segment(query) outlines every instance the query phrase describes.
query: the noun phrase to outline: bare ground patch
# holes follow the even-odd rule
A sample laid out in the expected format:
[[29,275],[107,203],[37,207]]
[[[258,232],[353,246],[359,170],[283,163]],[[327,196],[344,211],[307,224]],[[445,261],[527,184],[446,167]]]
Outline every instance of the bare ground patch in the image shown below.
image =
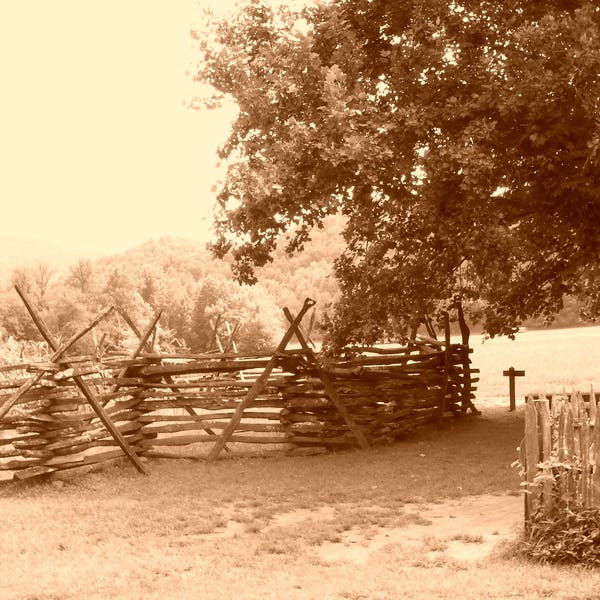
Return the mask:
[[399,598],[486,598],[587,598],[600,584],[600,575],[582,577],[579,570],[563,571],[560,579],[552,569],[526,564],[504,557],[483,558],[522,517],[521,497],[508,494],[518,488],[518,476],[510,466],[522,435],[522,414],[482,405],[483,415],[424,430],[393,446],[310,457],[224,460],[212,465],[169,460],[152,462],[150,476],[141,478],[125,463],[57,484],[51,482],[0,488],[0,553],[4,561],[0,587],[1,600],[72,599],[160,600],[193,598],[262,600],[266,598],[395,600]]
[[327,561],[350,560],[356,562],[364,562],[374,553],[391,544],[405,552],[426,552],[425,560],[435,561],[445,556],[459,561],[471,561],[486,558],[498,544],[511,538],[519,531],[522,524],[522,497],[513,495],[482,495],[461,498],[439,503],[415,505],[409,512],[420,517],[408,522],[404,527],[382,528],[370,537],[357,530],[349,530],[338,543],[326,543],[321,547],[320,556]]

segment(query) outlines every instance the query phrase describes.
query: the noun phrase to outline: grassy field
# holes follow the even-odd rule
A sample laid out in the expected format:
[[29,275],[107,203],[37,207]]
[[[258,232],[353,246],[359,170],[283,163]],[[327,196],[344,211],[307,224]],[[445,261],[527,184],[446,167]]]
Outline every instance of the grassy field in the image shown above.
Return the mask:
[[[476,348],[474,361],[482,367],[482,384],[478,402],[484,414],[426,429],[393,446],[310,457],[254,459],[224,459],[215,464],[186,461],[151,461],[147,478],[137,474],[129,464],[117,463],[102,470],[61,480],[0,487],[0,600],[151,599],[277,599],[394,600],[398,598],[476,599],[547,598],[587,600],[600,599],[600,572],[533,565],[514,555],[508,545],[477,561],[456,560],[443,549],[460,542],[479,549],[482,536],[471,530],[440,538],[424,504],[434,502],[444,510],[448,501],[487,493],[510,499],[520,485],[516,471],[510,467],[523,434],[522,409],[513,413],[484,399],[483,394],[506,396],[507,385],[500,372],[511,365],[528,371],[527,379],[519,383],[520,393],[547,383],[552,386],[600,380],[593,357],[600,329],[576,330],[573,336],[558,332],[524,333],[517,342],[491,340]],[[335,560],[324,557],[323,548],[365,545],[375,538],[385,541],[358,561],[342,551]],[[433,532],[416,542],[401,534],[417,523]],[[492,540],[495,515],[488,515]]]
[[481,402],[491,397],[508,397],[508,378],[502,376],[502,371],[512,366],[526,371],[525,377],[517,378],[517,395],[522,397],[529,392],[559,392],[565,389],[569,392],[574,386],[589,392],[590,385],[594,385],[596,390],[600,392],[600,326],[557,330],[526,331],[517,335],[515,341],[505,338],[483,340],[481,336],[472,336],[470,342],[474,352],[472,358],[474,366],[481,369],[477,398]]

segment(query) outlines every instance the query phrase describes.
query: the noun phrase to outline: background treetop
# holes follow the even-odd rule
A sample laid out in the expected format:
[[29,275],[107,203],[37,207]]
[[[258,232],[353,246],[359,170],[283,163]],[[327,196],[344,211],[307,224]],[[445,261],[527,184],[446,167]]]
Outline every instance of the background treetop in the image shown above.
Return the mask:
[[218,199],[216,256],[232,253],[234,273],[241,282],[255,281],[255,267],[267,264],[283,234],[287,234],[287,251],[299,251],[326,216],[340,212],[346,217],[345,248],[334,264],[341,294],[330,324],[333,345],[400,335],[421,315],[446,309],[460,296],[490,334],[511,333],[526,317],[550,317],[559,310],[566,294],[583,299],[588,317],[600,314],[598,219],[600,215],[598,147],[600,142],[600,7],[594,2],[566,0],[488,2],[433,0],[402,2],[387,0],[337,0],[296,11],[276,10],[253,0],[231,20],[213,20],[207,31],[196,35],[202,58],[195,78],[213,87],[216,101],[228,97],[240,110],[220,155],[229,165]]

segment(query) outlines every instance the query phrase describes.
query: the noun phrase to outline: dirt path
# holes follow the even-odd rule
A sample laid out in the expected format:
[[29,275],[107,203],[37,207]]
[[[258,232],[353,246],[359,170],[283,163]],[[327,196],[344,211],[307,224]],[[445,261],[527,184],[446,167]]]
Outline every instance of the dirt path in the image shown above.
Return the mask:
[[428,556],[432,561],[442,556],[461,561],[470,561],[482,559],[489,555],[497,544],[514,536],[522,524],[522,512],[523,500],[521,496],[511,495],[481,495],[461,498],[437,504],[417,504],[407,512],[417,514],[430,523],[426,524],[412,523],[404,527],[391,529],[382,529],[368,540],[358,532],[348,531],[339,543],[327,542],[320,547],[320,557],[327,562],[345,561],[364,562],[376,551],[391,543],[396,544],[409,550],[429,548]]

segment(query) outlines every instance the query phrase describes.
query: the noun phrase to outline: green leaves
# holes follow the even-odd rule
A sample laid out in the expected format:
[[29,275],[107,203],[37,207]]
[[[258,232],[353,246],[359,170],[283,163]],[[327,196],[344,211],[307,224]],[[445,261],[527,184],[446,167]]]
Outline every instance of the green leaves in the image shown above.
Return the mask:
[[600,315],[600,280],[586,275],[600,257],[600,240],[594,224],[600,219],[600,172],[597,152],[600,136],[600,13],[593,2],[453,2],[434,0],[418,3],[358,0],[339,0],[298,12],[277,13],[253,4],[230,23],[215,23],[196,77],[233,98],[241,110],[221,155],[229,160],[229,172],[221,193],[215,249],[219,257],[231,250],[238,279],[254,282],[253,268],[267,263],[283,233],[289,234],[288,252],[301,250],[313,227],[340,210],[347,217],[346,250],[334,266],[343,293],[331,322],[331,343],[403,334],[409,322],[447,308],[457,295],[474,302],[472,314],[481,316],[489,334],[511,333],[525,318],[551,315],[561,306],[564,293],[589,299],[588,314]]
[[543,563],[576,564],[592,567],[600,567],[600,510],[596,508],[585,508],[580,505],[568,508],[563,507],[552,515],[548,517],[540,513],[533,516],[530,524],[529,533],[520,545],[520,551],[532,559]]

